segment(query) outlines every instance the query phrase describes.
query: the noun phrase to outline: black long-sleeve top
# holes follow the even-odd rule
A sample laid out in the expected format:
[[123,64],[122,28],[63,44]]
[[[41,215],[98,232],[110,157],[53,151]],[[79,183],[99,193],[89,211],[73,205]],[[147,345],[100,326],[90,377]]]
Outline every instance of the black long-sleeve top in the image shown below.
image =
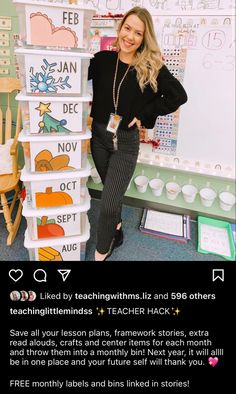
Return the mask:
[[[121,129],[127,129],[129,124],[134,117],[138,118],[143,126],[149,129],[153,128],[157,117],[161,115],[166,115],[175,111],[183,104],[187,101],[187,95],[182,85],[171,73],[165,65],[163,65],[157,77],[158,85],[158,90],[156,94],[148,84],[142,93],[137,80],[135,68],[131,67],[120,89],[119,101],[117,113],[122,116]],[[91,111],[91,117],[99,123],[107,124],[111,113],[115,112],[113,101],[113,84],[118,53],[114,51],[100,51],[91,59],[89,68],[88,79],[92,79],[93,85],[93,99]],[[118,70],[115,90],[116,92],[119,84],[127,69],[128,65],[119,60]]]

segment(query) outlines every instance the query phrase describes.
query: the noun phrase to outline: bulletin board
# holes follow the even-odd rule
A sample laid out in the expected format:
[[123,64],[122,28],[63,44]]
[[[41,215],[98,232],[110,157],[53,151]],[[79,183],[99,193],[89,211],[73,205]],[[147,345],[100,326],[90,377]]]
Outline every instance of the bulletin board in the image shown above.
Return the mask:
[[0,77],[16,77],[16,71],[14,53],[14,45],[16,45],[19,36],[18,33],[18,19],[16,13],[15,8],[11,0],[6,0],[1,2],[0,11]]
[[[193,171],[233,178],[235,177],[235,37],[235,2],[231,0],[112,0],[84,0],[85,4],[93,5],[97,10],[97,14],[102,16],[108,14],[119,16],[134,6],[146,7],[150,12],[153,18],[157,38],[167,66],[185,88],[188,95],[188,102],[173,114],[158,118],[155,127],[151,132],[151,137],[154,142],[158,140],[158,145],[146,146],[144,157],[154,164],[164,156],[167,162],[182,163],[182,167],[186,167]],[[106,31],[104,27],[102,34],[112,36],[111,28]]]

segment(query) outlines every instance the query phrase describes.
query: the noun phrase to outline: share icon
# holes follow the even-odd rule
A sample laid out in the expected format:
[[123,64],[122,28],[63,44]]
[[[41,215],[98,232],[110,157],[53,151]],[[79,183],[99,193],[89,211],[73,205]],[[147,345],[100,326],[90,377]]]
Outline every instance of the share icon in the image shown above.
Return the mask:
[[63,282],[65,282],[71,271],[71,269],[58,269],[57,271],[61,274]]

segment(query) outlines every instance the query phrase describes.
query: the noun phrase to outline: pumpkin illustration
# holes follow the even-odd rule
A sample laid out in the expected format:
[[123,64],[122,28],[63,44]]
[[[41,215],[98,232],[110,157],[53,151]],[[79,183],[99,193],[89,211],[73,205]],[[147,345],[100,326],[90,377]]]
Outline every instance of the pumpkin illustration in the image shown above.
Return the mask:
[[58,191],[53,192],[51,187],[47,187],[45,192],[39,192],[35,193],[36,199],[36,207],[51,207],[67,205],[73,204],[73,200],[72,200],[71,196],[64,192]]
[[43,216],[41,219],[41,220],[37,226],[38,237],[39,239],[42,238],[57,237],[61,237],[65,235],[64,230],[61,226],[55,223],[55,220],[48,220],[48,218],[47,216]]

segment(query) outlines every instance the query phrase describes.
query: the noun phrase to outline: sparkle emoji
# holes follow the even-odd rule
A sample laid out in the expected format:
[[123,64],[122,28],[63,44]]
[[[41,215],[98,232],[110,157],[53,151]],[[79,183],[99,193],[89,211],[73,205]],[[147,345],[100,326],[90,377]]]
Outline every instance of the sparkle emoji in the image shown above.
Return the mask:
[[102,308],[97,308],[99,307],[96,308],[98,316],[103,316],[103,315],[105,312],[106,311]]
[[176,308],[172,308],[173,312],[174,317],[175,316],[178,316],[180,312],[179,308],[178,307]]
[[208,360],[209,365],[213,367],[215,367],[217,364],[219,360],[218,357],[214,357],[213,359],[213,357],[209,357]]

